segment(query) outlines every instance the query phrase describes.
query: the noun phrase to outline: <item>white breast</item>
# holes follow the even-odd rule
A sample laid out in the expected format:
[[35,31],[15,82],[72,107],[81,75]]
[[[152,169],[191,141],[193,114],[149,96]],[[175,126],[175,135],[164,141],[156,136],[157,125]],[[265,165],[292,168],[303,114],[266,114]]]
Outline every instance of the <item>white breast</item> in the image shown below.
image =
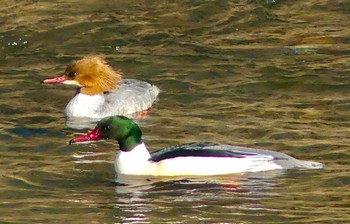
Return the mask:
[[[105,103],[105,98],[101,95],[92,95],[92,96],[79,93],[72,99],[71,100],[66,107],[64,112],[66,117],[81,117],[100,118],[101,116],[101,109]],[[108,116],[108,114],[105,115]]]
[[145,170],[149,170],[151,168],[149,168],[151,164],[149,160],[151,158],[150,154],[144,144],[144,143],[137,145],[135,148],[130,151],[126,152],[122,151],[118,151],[115,160],[115,169],[118,174],[137,175],[145,175]]

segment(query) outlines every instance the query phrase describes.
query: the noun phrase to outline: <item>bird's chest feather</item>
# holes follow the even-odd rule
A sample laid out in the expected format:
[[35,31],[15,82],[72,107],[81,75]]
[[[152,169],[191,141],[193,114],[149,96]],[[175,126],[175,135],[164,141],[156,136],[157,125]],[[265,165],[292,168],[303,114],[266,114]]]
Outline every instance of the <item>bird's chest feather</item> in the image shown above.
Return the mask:
[[65,113],[66,117],[100,117],[101,109],[104,106],[105,102],[103,95],[92,95],[92,96],[79,93],[74,96],[68,104],[65,109]]

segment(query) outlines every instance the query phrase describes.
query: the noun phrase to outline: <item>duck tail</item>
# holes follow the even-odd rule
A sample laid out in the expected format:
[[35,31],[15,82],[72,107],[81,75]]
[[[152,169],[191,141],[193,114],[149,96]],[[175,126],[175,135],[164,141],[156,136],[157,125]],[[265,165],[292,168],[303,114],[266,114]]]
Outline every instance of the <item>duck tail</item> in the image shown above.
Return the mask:
[[298,168],[305,169],[320,169],[324,168],[324,165],[322,163],[313,161],[300,161],[300,164],[298,164]]

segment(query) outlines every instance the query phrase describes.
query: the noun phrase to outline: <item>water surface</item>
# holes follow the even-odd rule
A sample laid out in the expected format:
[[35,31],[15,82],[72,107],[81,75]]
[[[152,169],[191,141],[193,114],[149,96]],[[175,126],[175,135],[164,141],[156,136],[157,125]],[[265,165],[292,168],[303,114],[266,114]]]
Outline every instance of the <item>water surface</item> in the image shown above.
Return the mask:
[[[349,200],[350,90],[350,33],[349,28],[350,3],[346,1],[183,1],[179,3],[172,1],[79,1],[23,1],[5,0],[0,3],[0,215],[1,223],[252,223],[349,223]],[[56,86],[40,85],[40,79],[61,74],[70,62],[88,54],[103,54],[113,67],[123,72],[125,77],[145,80],[157,85],[163,91],[149,118],[137,120],[144,132],[144,139],[152,151],[166,146],[195,141],[208,141],[277,150],[305,160],[315,160],[325,164],[324,170],[275,172],[195,178],[125,178],[122,183],[115,181],[113,162],[117,146],[113,141],[87,145],[67,145],[70,138],[86,130],[75,130],[66,126],[62,111],[74,92],[74,88],[61,85]]]

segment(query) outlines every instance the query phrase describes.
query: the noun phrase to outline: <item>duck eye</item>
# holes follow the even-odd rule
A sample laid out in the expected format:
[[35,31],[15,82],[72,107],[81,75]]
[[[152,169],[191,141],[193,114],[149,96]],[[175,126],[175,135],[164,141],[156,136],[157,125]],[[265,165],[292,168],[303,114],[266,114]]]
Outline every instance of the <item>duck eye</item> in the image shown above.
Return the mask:
[[109,125],[107,125],[103,127],[104,131],[108,131],[111,130],[111,126]]
[[68,74],[70,75],[69,76],[73,79],[77,76],[77,73],[76,72],[72,72]]

